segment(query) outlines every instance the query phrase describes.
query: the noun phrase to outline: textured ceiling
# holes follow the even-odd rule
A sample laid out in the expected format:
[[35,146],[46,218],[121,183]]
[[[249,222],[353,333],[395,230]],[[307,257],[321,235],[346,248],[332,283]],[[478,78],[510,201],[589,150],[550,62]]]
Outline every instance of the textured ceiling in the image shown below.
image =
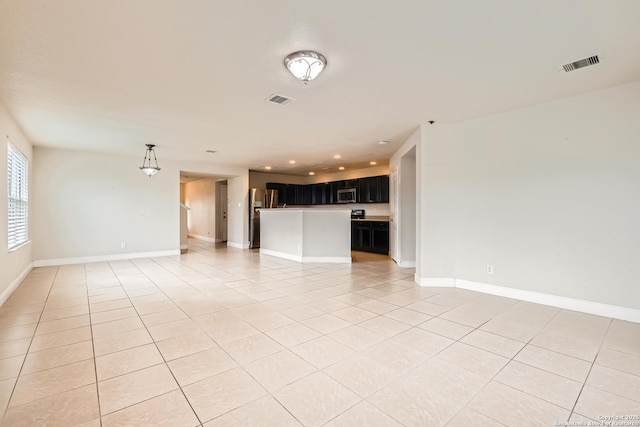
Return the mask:
[[[100,0],[0,0],[0,98],[34,144],[142,156],[145,142],[156,143],[158,157],[199,161],[257,169],[270,164],[273,172],[300,173],[343,164],[354,168],[373,160],[384,162],[419,124],[427,121],[458,122],[640,79],[640,1],[548,0],[420,1],[326,1]],[[287,54],[302,49],[318,50],[329,59],[325,72],[307,86],[295,80],[281,63]],[[556,71],[558,65],[595,54],[602,55],[602,64],[567,74]],[[275,92],[297,99],[289,106],[270,105],[263,100]],[[390,140],[388,145],[377,145],[378,140]]]

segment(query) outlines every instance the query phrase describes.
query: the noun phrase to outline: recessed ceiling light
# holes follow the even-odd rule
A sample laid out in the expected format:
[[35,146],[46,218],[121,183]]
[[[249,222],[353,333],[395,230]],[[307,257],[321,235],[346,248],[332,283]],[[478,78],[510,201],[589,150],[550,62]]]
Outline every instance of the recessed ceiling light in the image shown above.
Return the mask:
[[309,171],[309,175],[313,176],[314,174],[315,176],[315,172],[311,171],[310,173]]
[[340,159],[341,157],[341,155],[339,154],[337,154],[332,157],[335,159]]
[[346,169],[345,168],[344,166],[341,166],[337,169],[342,170]]
[[271,166],[265,166],[264,168],[267,170],[271,170]]
[[297,162],[294,160],[289,160],[288,164],[289,163],[290,164],[294,164]]
[[389,141],[383,140],[382,140],[377,143],[380,145],[385,145],[389,143]]
[[370,165],[377,165],[377,162],[376,161],[372,161],[371,160]]

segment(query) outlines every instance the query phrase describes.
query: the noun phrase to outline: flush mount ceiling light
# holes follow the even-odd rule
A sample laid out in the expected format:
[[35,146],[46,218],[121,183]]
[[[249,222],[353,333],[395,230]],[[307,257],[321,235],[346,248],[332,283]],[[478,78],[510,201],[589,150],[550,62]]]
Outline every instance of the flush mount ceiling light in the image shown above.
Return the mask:
[[302,81],[306,84],[317,77],[327,65],[327,60],[322,54],[312,51],[297,51],[286,56],[284,60],[284,64],[287,68],[297,79]]
[[265,166],[264,169],[269,170],[271,170],[271,166]]
[[[146,144],[147,149],[145,153],[145,156],[143,161],[143,165],[138,168],[142,170],[143,173],[150,177],[153,176],[161,170],[158,166],[157,160],[154,148],[156,146],[153,144]],[[152,155],[155,166],[152,165],[151,159]]]
[[377,165],[377,162],[375,161],[371,161],[369,164],[373,166],[373,165]]

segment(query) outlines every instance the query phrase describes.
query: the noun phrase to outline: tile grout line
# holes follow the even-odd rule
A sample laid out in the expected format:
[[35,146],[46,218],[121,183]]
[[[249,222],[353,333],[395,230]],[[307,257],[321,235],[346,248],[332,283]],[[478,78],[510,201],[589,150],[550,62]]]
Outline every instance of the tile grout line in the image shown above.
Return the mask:
[[[213,273],[209,272],[215,269],[220,271],[224,274],[236,274],[237,272],[242,270],[246,262],[247,257],[243,257],[242,259],[236,259],[231,261],[231,265],[224,270],[220,270],[221,263],[210,264],[198,258],[193,261],[202,266],[200,268],[187,260],[182,263],[182,257],[164,257],[158,260],[150,259],[150,261],[155,262],[162,271],[167,272],[173,277],[176,277],[180,282],[180,286],[187,286],[199,294],[214,300],[216,299],[203,291],[206,289],[203,285],[195,284],[192,285],[189,277],[183,278],[179,271],[177,266],[180,265],[189,270],[188,276],[192,271],[203,276],[211,279],[217,281],[216,277],[220,277]],[[235,309],[255,304],[256,306],[261,305],[272,308],[268,306],[269,302],[273,299],[286,297],[287,298],[291,298],[298,301],[298,305],[307,304],[312,306],[318,301],[323,301],[328,299],[332,299],[339,295],[340,296],[349,294],[351,293],[345,288],[336,286],[336,288],[342,290],[344,293],[328,296],[328,293],[323,294],[315,292],[318,290],[314,287],[305,287],[305,292],[296,295],[305,297],[300,299],[284,294],[280,297],[276,297],[263,300],[251,297],[252,293],[246,293],[242,292],[243,296],[253,300],[252,302],[246,304],[234,305],[230,307],[225,307],[225,311],[231,312]],[[563,311],[561,310],[554,314],[554,315],[546,324],[543,328],[536,332],[534,336],[525,343],[515,339],[514,341],[524,344],[521,349],[517,351],[497,373],[493,377],[489,379],[487,384],[477,393],[473,396],[472,400],[490,383],[511,363],[514,362],[516,357],[526,348],[530,346],[543,349],[546,351],[568,357],[573,357],[556,351],[547,349],[543,347],[536,346],[530,343],[539,335],[541,331],[542,331]],[[505,339],[512,339],[512,338],[481,329],[486,323],[497,317],[493,317],[478,326],[471,329],[470,331],[454,340],[452,343],[437,352],[424,362],[425,363],[432,359],[455,343],[458,342],[483,351],[486,351],[491,354],[497,354],[487,350],[480,347],[476,347],[475,345],[463,343],[461,340],[465,338],[468,335],[479,330],[483,332],[496,335],[497,337],[501,337]],[[382,276],[384,275],[381,270],[379,275],[377,272],[376,274],[367,276],[373,279],[367,287],[367,279],[363,277],[357,278],[354,282],[354,286],[357,282],[357,288],[351,292],[361,295],[357,292],[368,289],[378,289],[379,286],[385,286],[384,281],[379,283],[378,275]],[[136,270],[142,273],[143,276],[150,279],[155,289],[164,295],[167,296],[168,300],[172,302],[173,306],[186,315],[186,318],[193,322],[194,316],[193,317],[189,314],[181,307],[176,304],[174,298],[168,298],[164,287],[159,287],[145,271],[146,271],[147,264],[137,265],[132,263]],[[586,378],[582,382],[582,387],[573,406],[575,408],[580,398],[580,395],[586,385],[586,383],[591,372],[601,351],[604,347],[604,342],[610,331],[613,323],[612,319],[609,319],[609,324],[607,330],[603,336],[602,340],[600,341],[600,345],[595,357],[591,362],[591,366]],[[125,289],[125,287],[120,280],[120,273],[116,272],[118,266],[109,264],[109,266],[114,273],[118,281],[120,288],[124,290],[127,295],[127,298],[132,305],[133,311],[136,312],[138,319],[142,319],[135,306],[131,301],[131,297]],[[271,264],[266,267],[271,271],[277,271],[282,270],[282,274],[288,274],[287,270],[294,270],[299,271],[287,263],[282,263],[278,264]],[[380,292],[388,292],[384,295],[381,294],[375,298],[362,295],[366,297],[371,301],[380,301],[381,298],[395,294],[395,293],[404,292],[403,288],[399,290],[394,289],[392,292],[384,291],[381,287]],[[45,304],[40,312],[40,316],[35,330],[31,337],[29,348],[31,348],[38,327],[42,324],[41,320],[46,310],[46,301]],[[238,276],[240,280],[247,280],[251,281],[250,277],[254,274],[259,275],[263,273],[257,268],[251,267],[251,274],[246,273],[242,276]],[[433,316],[429,319],[417,325],[409,324],[399,320],[391,319],[409,326],[410,327],[406,330],[417,329],[425,330],[418,326],[429,321],[430,321],[434,318],[439,318],[440,315],[436,316]],[[295,419],[297,419],[294,415],[277,400],[274,395],[267,391],[267,396],[271,396],[279,405],[281,407]],[[335,415],[332,419],[335,419],[363,401],[368,401],[365,399],[360,398],[360,400],[352,406],[339,414]],[[93,331],[92,327],[94,326],[91,316],[92,312],[90,304],[89,306],[89,313],[92,344],[93,346]],[[151,337],[156,349],[160,354],[164,363],[168,368],[168,363],[160,351],[156,341]],[[216,419],[228,413],[236,410],[255,401],[253,400],[238,407],[217,416]],[[393,340],[396,336],[403,332],[400,332],[391,336],[382,335],[384,338],[382,342]],[[185,399],[190,404],[180,385],[177,381],[170,367],[169,369],[176,383],[181,390]],[[302,325],[308,327],[302,320],[293,319],[293,324]],[[469,406],[466,404],[447,422],[449,422],[459,414],[463,410]],[[332,339],[329,334],[337,331],[332,331],[327,334],[317,331],[320,335],[320,337],[327,337]],[[266,331],[256,328],[258,333],[270,338]],[[347,322],[350,324],[345,327],[353,326],[360,326],[361,323],[366,321],[366,320],[355,323]],[[237,363],[236,359],[230,356],[222,346],[218,345],[221,351],[228,355],[233,360]],[[384,313],[379,313],[371,312],[376,315],[372,320],[378,317],[383,317],[387,318]],[[217,341],[204,330],[204,334],[208,336],[211,341],[217,345]],[[523,391],[516,388],[512,388],[516,390],[540,400],[540,398]],[[54,290],[53,286],[55,286],[55,277],[53,282],[49,288],[49,294],[51,294]],[[351,302],[346,304],[351,307],[356,307],[365,310],[367,310]],[[321,369],[319,369],[314,366],[314,372],[307,375],[312,375],[317,372],[325,372]],[[97,384],[97,367],[95,364],[95,345],[94,347],[94,367],[96,371],[96,386]],[[301,275],[297,277],[305,278],[304,270],[294,273]],[[85,282],[87,297],[90,302],[89,287]],[[21,372],[25,364],[26,358],[28,354],[28,349],[21,366]],[[144,328],[148,334],[150,334],[149,329],[146,324],[147,323],[142,322]],[[558,375],[543,369],[533,366],[533,368],[556,375]],[[320,316],[327,314],[331,315],[331,312],[320,310],[324,313],[317,315]],[[163,283],[166,279],[168,281],[167,277],[160,275],[160,279]],[[193,323],[197,330],[202,330],[199,324]],[[264,388],[253,376],[247,372],[247,374],[257,382],[260,386]],[[417,301],[412,302],[398,307],[399,308],[406,308],[406,306]],[[156,270],[150,272],[157,280]],[[339,384],[351,391],[349,388],[340,383],[340,381],[333,379]],[[291,351],[289,347],[283,345],[283,350]],[[426,297],[418,299],[418,301],[427,300],[431,297]],[[349,273],[347,270],[346,274],[359,274],[358,272],[352,271]],[[368,328],[364,328],[368,331],[377,335],[381,335],[374,331],[370,331]],[[272,309],[276,312],[282,314],[282,310],[278,309]],[[270,356],[272,355],[266,355],[256,360],[259,360]],[[243,368],[244,371],[246,371],[243,364],[238,364],[238,366]],[[199,422],[200,420],[191,406],[191,408]],[[82,265],[85,269],[85,278],[87,274],[86,265]],[[14,385],[14,390],[20,375],[19,374]],[[295,344],[298,345],[310,341],[308,340]],[[440,336],[440,334],[426,330],[426,331],[434,334]],[[322,274],[322,272],[313,271],[314,274]],[[457,322],[442,318],[450,322],[457,323]],[[313,300],[314,295],[315,296],[320,299]],[[292,382],[294,382],[307,377],[303,377]],[[569,417],[571,417],[574,412],[572,410]],[[206,269],[207,273],[200,273]],[[449,311],[455,309],[455,307],[451,307]],[[183,356],[188,358],[191,354]],[[256,283],[257,286],[261,286],[260,283]],[[356,354],[361,354],[364,352],[361,351]],[[562,374],[558,376],[565,378]],[[506,388],[511,386],[505,384]],[[253,327],[253,324],[246,322]],[[105,310],[102,312],[111,311],[109,310]],[[58,270],[56,270],[56,275],[58,274]],[[412,288],[407,288],[404,290],[408,290]],[[113,308],[112,310],[117,310],[117,308]],[[541,399],[542,401],[546,401],[546,399]],[[374,405],[380,411],[381,409]],[[315,265],[313,269],[317,269]],[[123,319],[115,319],[119,321]],[[610,368],[616,370],[618,368]],[[123,407],[117,411],[124,409]],[[50,298],[47,295],[47,300]],[[166,394],[170,393],[173,391],[165,393]],[[229,290],[235,290],[230,288],[229,288]],[[189,312],[194,311],[190,309]],[[126,349],[121,350],[122,351],[126,351]],[[550,402],[551,404],[555,405],[554,403]],[[575,381],[571,378],[568,379]],[[149,398],[144,401],[150,400]],[[443,336],[449,339],[449,337]]]
[[[109,266],[126,295],[131,305],[144,326],[144,328],[149,335],[155,347],[163,361],[165,366],[171,375],[182,395],[192,411],[201,426],[203,423],[190,402],[180,384],[175,377],[164,356],[157,345],[157,343],[149,331],[147,326],[142,319],[125,288],[124,287],[117,273],[109,261]],[[172,390],[157,396],[152,397],[122,408],[112,412],[114,414],[125,409],[156,398],[163,395],[171,393],[176,390]],[[155,287],[159,289],[165,296],[167,296],[178,309],[184,312],[181,308],[174,303],[172,299],[168,297],[161,288],[159,288],[155,282],[136,265],[132,263],[139,271],[153,283]],[[148,368],[143,368],[136,371],[139,371]],[[130,372],[123,374],[122,375],[128,374]]]
[[93,357],[94,370],[95,382],[96,396],[98,407],[98,417],[101,427],[103,423],[102,420],[102,411],[99,393],[99,389],[97,369],[97,363],[95,349],[95,343],[93,333],[93,323],[90,299],[89,292],[89,284],[86,266],[86,264],[81,264],[84,272],[86,293],[87,297],[87,302],[89,310],[88,317],[89,315],[89,329],[91,336],[91,341]]
[[[473,411],[480,413],[485,416],[501,424],[501,422],[494,419],[490,416],[474,409],[469,407],[469,403],[475,399],[491,382],[495,380],[495,379],[504,369],[507,366],[514,361],[515,357],[536,337],[534,335],[519,351],[514,354],[504,366],[497,371],[477,393],[475,393],[473,397],[466,403],[464,405],[447,423],[451,421],[456,416],[466,408],[468,408]],[[477,330],[481,330],[480,328],[487,323],[491,321],[495,317],[492,317],[481,324],[472,331],[467,334],[456,341],[462,344],[469,345],[460,341],[463,338],[468,335]],[[540,331],[541,331],[559,314],[561,310],[556,312],[554,316],[550,318]],[[521,390],[516,389],[505,384],[504,385],[518,391],[534,397],[540,399],[537,397],[529,394]],[[437,353],[438,354],[445,350],[444,349]],[[484,351],[488,351],[484,349],[479,349]],[[471,346],[475,348],[479,347]],[[557,407],[558,405],[553,404]],[[449,347],[453,345],[452,343]],[[488,352],[494,354],[496,353]],[[500,357],[505,357],[504,355]]]
[[[264,388],[264,387],[251,373],[247,371],[243,364],[238,361],[231,355],[227,353],[225,349],[212,338],[210,337],[219,347],[223,351],[233,360],[237,363],[239,367],[259,385],[267,394],[269,396],[278,403],[278,405],[284,409],[288,413],[301,424],[303,424],[295,415],[278,400],[274,393],[272,393]],[[317,373],[322,373],[325,375],[322,369],[319,368],[305,360],[305,362],[314,368],[314,371],[297,379],[293,382],[299,381]],[[233,411],[249,404],[264,397],[265,396],[261,396],[244,404],[237,408],[234,408],[217,416],[212,419],[217,419]],[[273,340],[283,347],[283,350],[279,350],[281,351],[286,350],[299,357],[295,352],[292,352],[290,347],[287,347],[278,342]],[[258,334],[261,334],[269,339],[273,339],[265,333],[269,331],[263,331],[260,329],[256,328],[259,331]],[[251,363],[268,357],[274,354],[270,354],[249,362],[246,363]],[[301,321],[292,318],[293,322],[291,323],[296,323],[305,326]],[[365,400],[357,396],[360,400],[351,406],[355,406]],[[303,344],[319,337],[316,337],[301,343],[295,344],[298,345]],[[350,409],[351,407],[336,415],[336,417],[340,415]],[[324,336],[330,339],[327,334],[323,334],[318,331],[321,334],[320,337]],[[247,322],[251,327],[256,327]],[[287,386],[285,385],[279,389],[279,390]],[[299,301],[303,304],[307,304],[302,301]],[[256,303],[261,303],[261,301],[256,301]],[[355,326],[355,324],[351,324],[350,326]],[[355,307],[355,305],[351,305],[349,306]],[[277,309],[273,311],[279,312]],[[347,387],[341,384],[342,387]],[[281,327],[287,326],[286,324]],[[278,329],[277,327],[273,330]],[[212,420],[208,420],[208,422]]]
[[610,317],[606,332],[604,333],[597,351],[592,362],[584,381],[572,408],[570,412],[570,419],[575,411],[575,409],[585,387],[590,375],[593,368],[596,363],[596,361],[612,325],[613,320]]
[[2,423],[6,415],[10,408],[12,399],[21,376],[24,365],[29,354],[29,351],[36,335],[35,335],[41,320],[51,293],[56,278],[59,271],[59,265],[55,270],[53,277],[49,286],[49,290],[45,299],[42,310],[38,319],[36,328],[33,333],[30,340],[29,345],[24,355],[24,358],[14,384],[12,388],[6,408],[4,410],[2,418],[0,418],[0,426]]

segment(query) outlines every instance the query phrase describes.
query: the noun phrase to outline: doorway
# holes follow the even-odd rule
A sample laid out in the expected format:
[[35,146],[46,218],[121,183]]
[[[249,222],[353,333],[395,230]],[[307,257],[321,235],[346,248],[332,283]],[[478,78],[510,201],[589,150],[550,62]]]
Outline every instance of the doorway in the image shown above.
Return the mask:
[[396,207],[396,236],[396,243],[397,247],[394,260],[402,267],[416,267],[416,244],[417,190],[416,159],[416,147],[414,147],[401,157],[399,166],[396,190],[394,200]]
[[228,191],[227,180],[216,182],[216,193],[218,196],[216,202],[217,218],[219,218],[216,236],[216,241],[223,242],[227,242],[228,237],[228,212],[229,206]]

